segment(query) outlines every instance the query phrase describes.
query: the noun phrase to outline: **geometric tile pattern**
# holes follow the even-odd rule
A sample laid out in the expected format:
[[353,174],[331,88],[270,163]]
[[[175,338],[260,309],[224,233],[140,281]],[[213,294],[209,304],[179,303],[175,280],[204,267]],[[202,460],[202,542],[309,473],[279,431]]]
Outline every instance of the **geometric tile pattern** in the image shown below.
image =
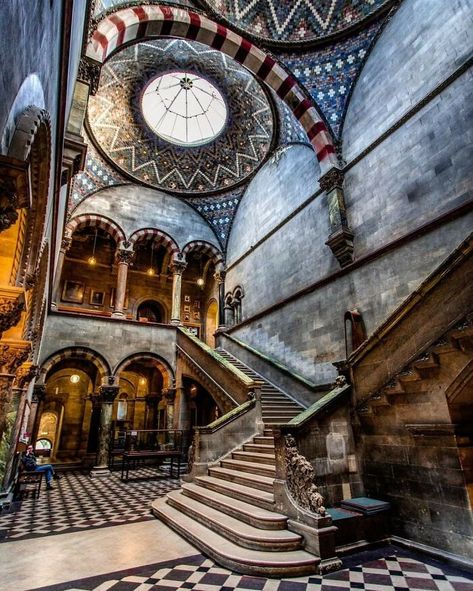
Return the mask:
[[343,119],[352,87],[361,69],[372,43],[382,24],[383,18],[378,20],[357,33],[341,41],[327,45],[319,49],[308,50],[304,53],[278,52],[278,58],[290,69],[292,73],[306,88],[324,115],[337,139],[340,137]]
[[[99,90],[95,96],[90,97],[87,113],[91,131],[99,147],[120,170],[142,182],[157,188],[187,194],[197,194],[229,188],[245,179],[257,169],[268,154],[273,134],[273,118],[268,98],[260,85],[248,71],[226,55],[205,45],[185,40],[165,39],[139,43],[121,50],[107,61],[102,67]],[[141,107],[142,91],[155,76],[173,71],[190,72],[207,80],[218,88],[224,98],[228,113],[226,124],[222,132],[206,144],[198,146],[184,146],[173,144],[155,134],[144,119]]]
[[349,28],[359,23],[384,5],[387,0],[327,0],[323,2],[319,0],[301,0],[294,2],[275,0],[207,0],[207,4],[240,29],[251,35],[268,40],[298,43],[322,38]]
[[79,591],[171,591],[194,589],[196,591],[225,591],[242,590],[269,591],[341,591],[354,590],[379,591],[405,591],[409,590],[442,591],[472,591],[473,581],[468,575],[429,564],[414,558],[392,555],[322,576],[312,576],[287,579],[269,579],[257,576],[241,575],[219,567],[211,560],[201,556],[197,556],[167,563],[148,566],[48,587],[43,587],[40,591],[60,591],[68,589]]
[[[54,490],[47,491],[43,483],[39,499],[28,498],[21,502],[16,503],[16,512],[0,515],[0,541],[8,541],[83,530],[140,521],[153,518],[150,514],[150,503],[158,497],[180,487],[180,479],[170,479],[164,471],[159,472],[149,469],[133,471],[133,481],[124,484],[119,477],[119,473],[115,473],[109,478],[101,478],[91,479],[86,472],[64,472],[61,479],[53,482]],[[147,476],[154,476],[153,480],[138,480]]]

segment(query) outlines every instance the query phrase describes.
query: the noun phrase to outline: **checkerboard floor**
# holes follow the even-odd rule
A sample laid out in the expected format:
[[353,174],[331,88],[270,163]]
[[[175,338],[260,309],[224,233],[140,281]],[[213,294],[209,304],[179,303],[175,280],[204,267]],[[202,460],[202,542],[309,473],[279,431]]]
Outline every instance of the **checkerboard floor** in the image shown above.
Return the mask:
[[[8,541],[68,532],[140,521],[155,518],[150,515],[150,502],[181,486],[179,479],[170,479],[166,472],[151,468],[144,468],[133,472],[133,481],[124,484],[120,479],[120,473],[115,473],[109,478],[91,479],[86,472],[65,472],[61,479],[53,482],[54,490],[48,491],[43,487],[39,499],[28,498],[20,503],[16,503],[13,512],[0,516],[0,541]],[[144,478],[154,477],[151,481]]]
[[279,580],[253,576],[240,575],[219,567],[212,561],[200,555],[169,563],[152,565],[47,587],[42,587],[40,591],[64,591],[68,590],[83,591],[175,591],[192,589],[196,591],[237,591],[241,590],[268,591],[344,591],[348,590],[389,591],[423,590],[434,591],[473,591],[473,577],[442,565],[433,561],[426,562],[417,556],[415,558],[402,550],[390,546],[372,553],[372,558],[360,565],[355,564],[343,570],[323,576],[313,576]]

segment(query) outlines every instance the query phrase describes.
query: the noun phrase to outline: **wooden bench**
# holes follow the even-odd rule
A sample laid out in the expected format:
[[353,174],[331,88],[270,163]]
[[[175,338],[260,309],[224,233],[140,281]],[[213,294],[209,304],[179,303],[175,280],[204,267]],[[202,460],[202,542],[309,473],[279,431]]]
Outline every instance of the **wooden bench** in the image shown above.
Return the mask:
[[170,459],[171,463],[170,476],[173,477],[174,467],[174,461],[177,460],[177,478],[180,478],[182,452],[177,450],[161,450],[157,451],[153,450],[141,450],[139,451],[124,451],[123,454],[122,463],[121,480],[125,482],[129,481],[129,470],[144,464],[145,460],[156,460],[159,464],[166,459]]
[[40,494],[43,476],[43,472],[28,471],[22,470],[19,474],[16,482],[14,494],[14,498],[18,500],[22,500],[27,497],[31,491],[33,498],[38,499]]

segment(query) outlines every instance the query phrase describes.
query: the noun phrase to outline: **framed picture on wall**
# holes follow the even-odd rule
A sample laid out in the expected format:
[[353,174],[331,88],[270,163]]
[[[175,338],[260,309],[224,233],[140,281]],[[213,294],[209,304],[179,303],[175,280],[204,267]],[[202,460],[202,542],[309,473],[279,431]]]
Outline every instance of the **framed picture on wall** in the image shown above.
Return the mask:
[[104,291],[100,291],[92,289],[91,289],[89,301],[90,304],[96,306],[102,306],[104,305],[105,293]]
[[75,281],[66,280],[64,286],[61,298],[62,301],[67,302],[82,304],[84,299],[84,295],[85,289],[84,283]]

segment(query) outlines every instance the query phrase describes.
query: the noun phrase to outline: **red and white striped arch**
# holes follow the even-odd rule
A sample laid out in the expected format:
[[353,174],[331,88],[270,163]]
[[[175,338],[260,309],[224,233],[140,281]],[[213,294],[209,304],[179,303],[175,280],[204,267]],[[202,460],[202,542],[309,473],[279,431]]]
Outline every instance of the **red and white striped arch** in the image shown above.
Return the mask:
[[311,101],[302,90],[295,78],[285,71],[274,57],[258,48],[251,42],[224,26],[215,22],[200,14],[181,8],[158,5],[150,6],[136,6],[120,10],[104,18],[98,25],[87,47],[87,56],[97,62],[102,63],[116,50],[123,45],[148,38],[165,36],[194,40],[220,51],[239,62],[276,92],[289,106],[306,131],[316,153],[323,173],[338,164],[332,139],[325,124]]
[[82,214],[71,219],[67,224],[65,228],[65,235],[71,237],[76,231],[85,227],[97,227],[107,232],[115,241],[117,245],[126,239],[123,230],[112,220],[100,215],[92,214]]
[[183,248],[182,253],[186,260],[188,254],[193,251],[196,251],[206,255],[213,260],[214,264],[216,265],[224,262],[223,254],[213,245],[207,242],[203,241],[191,241]]
[[153,238],[155,247],[163,245],[169,253],[173,256],[181,251],[175,241],[168,235],[162,231],[154,228],[146,228],[138,230],[131,235],[130,241],[133,247],[139,242]]

